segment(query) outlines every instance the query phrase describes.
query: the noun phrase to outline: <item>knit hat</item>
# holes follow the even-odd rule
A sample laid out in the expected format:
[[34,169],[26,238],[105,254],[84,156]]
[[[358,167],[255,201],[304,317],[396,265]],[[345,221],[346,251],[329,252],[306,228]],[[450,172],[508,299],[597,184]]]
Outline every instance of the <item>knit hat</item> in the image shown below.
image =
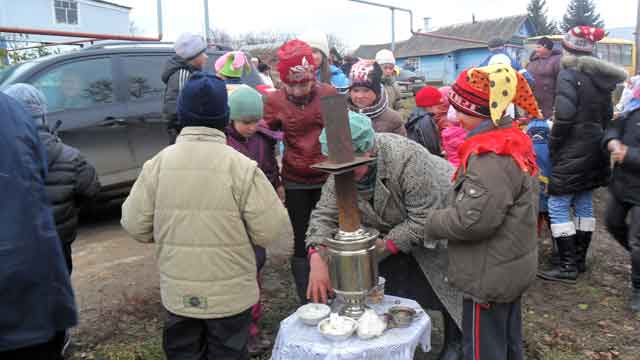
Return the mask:
[[281,80],[287,84],[302,83],[315,79],[315,73],[316,65],[312,53],[311,47],[306,43],[302,41],[293,39],[287,42],[280,47],[278,51],[278,55],[279,61],[277,67]]
[[491,38],[488,42],[488,47],[490,50],[495,49],[497,49],[505,46],[506,42],[504,39],[497,37],[493,37],[495,38]]
[[10,86],[3,91],[7,95],[22,103],[31,115],[33,119],[38,119],[42,121],[37,125],[47,125],[45,117],[47,110],[47,101],[45,95],[40,90],[29,84],[22,83],[18,83]]
[[[363,154],[373,149],[375,138],[375,133],[371,121],[367,116],[352,111],[348,111],[349,124],[353,146],[353,149],[356,154]],[[321,145],[321,150],[324,155],[328,155],[329,151],[327,143],[326,129],[323,129],[319,137],[319,141]]]
[[378,95],[380,94],[382,87],[381,82],[382,74],[382,70],[379,64],[373,60],[360,60],[351,67],[349,78],[351,84],[350,88],[359,87],[365,87],[370,89]]
[[229,112],[227,92],[225,82],[214,75],[203,72],[197,72],[192,75],[183,88],[178,99],[177,108],[177,112],[178,118],[182,126],[186,127],[193,126],[201,126],[213,128],[221,130],[227,126],[229,121]]
[[442,99],[443,99],[442,95],[438,89],[434,87],[430,86],[423,87],[416,95],[415,98],[416,105],[420,107],[429,107],[437,105],[442,104]]
[[186,61],[189,61],[194,59],[201,54],[205,52],[207,48],[207,44],[202,36],[190,33],[182,33],[175,42],[174,49],[177,55]]
[[329,58],[330,52],[328,41],[326,34],[318,31],[312,31],[305,33],[299,37],[300,40],[308,44],[311,48],[316,49],[323,53],[325,57]]
[[534,117],[543,118],[535,98],[526,80],[521,73],[514,70],[510,65],[502,64],[496,64],[478,68],[473,68],[462,72],[453,86],[450,95],[450,103],[459,111],[472,116],[481,117],[489,117],[496,123],[501,119],[505,110],[512,102],[522,108]]
[[538,45],[540,45],[549,50],[553,50],[553,45],[554,47],[553,41],[547,37],[541,37],[537,42]]
[[376,53],[375,60],[381,66],[385,64],[391,64],[395,65],[395,58],[393,52],[387,49],[382,49]]
[[595,47],[595,43],[603,39],[606,35],[603,29],[587,26],[576,26],[567,32],[563,40],[563,45],[567,50],[588,53],[592,53]]
[[233,78],[241,78],[246,70],[248,75],[251,71],[251,66],[244,53],[240,51],[231,51],[226,53],[215,61],[215,71],[220,74],[226,77]]
[[263,104],[262,95],[257,91],[246,85],[240,85],[230,94],[228,98],[230,114],[230,119],[236,121],[244,121],[249,122],[261,120],[263,116]]

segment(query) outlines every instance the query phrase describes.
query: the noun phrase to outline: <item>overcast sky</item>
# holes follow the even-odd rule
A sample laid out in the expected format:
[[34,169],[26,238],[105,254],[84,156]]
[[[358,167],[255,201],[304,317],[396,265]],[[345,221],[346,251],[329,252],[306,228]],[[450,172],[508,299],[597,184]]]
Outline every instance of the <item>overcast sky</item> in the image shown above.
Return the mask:
[[[352,47],[362,44],[384,43],[391,41],[391,12],[386,9],[374,7],[345,0],[318,0],[312,1],[290,0],[255,1],[241,0],[209,0],[210,26],[224,30],[232,34],[267,31],[301,33],[312,29],[336,34]],[[371,0],[413,10],[414,16],[414,28],[422,28],[422,18],[428,16],[432,18],[432,25],[436,27],[455,23],[470,22],[472,13],[480,20],[526,13],[527,0]],[[163,0],[163,7],[165,40],[173,40],[184,31],[204,33],[204,0]],[[634,26],[636,13],[637,0],[594,0],[608,28]],[[156,0],[111,0],[115,2],[133,7],[131,18],[144,34],[156,34]],[[409,37],[409,17],[403,13],[396,12],[396,40],[402,40]],[[547,0],[549,15],[555,19],[561,19],[570,0]]]

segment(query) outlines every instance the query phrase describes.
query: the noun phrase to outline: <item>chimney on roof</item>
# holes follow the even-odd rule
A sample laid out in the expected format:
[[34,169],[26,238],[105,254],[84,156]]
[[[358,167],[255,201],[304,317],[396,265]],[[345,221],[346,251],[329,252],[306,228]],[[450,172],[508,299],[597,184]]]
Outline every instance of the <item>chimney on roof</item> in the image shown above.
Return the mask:
[[427,32],[431,31],[431,26],[430,26],[432,18],[430,17],[424,17],[423,20],[423,32]]

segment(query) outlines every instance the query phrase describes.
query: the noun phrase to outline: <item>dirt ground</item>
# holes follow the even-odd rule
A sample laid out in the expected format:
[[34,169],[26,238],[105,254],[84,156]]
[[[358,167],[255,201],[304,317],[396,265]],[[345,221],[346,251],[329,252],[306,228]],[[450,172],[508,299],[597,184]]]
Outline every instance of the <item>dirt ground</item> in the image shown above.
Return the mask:
[[[131,360],[147,360],[164,359],[161,347],[161,335],[163,312],[159,299],[158,278],[154,261],[154,245],[141,244],[129,238],[119,226],[117,209],[84,222],[74,248],[74,270],[73,281],[80,310],[80,325],[75,329],[70,359]],[[607,359],[640,360],[640,317],[634,318],[628,307],[630,266],[628,255],[611,238],[599,222],[588,262],[589,269],[576,286],[547,283],[538,280],[524,296],[524,317],[525,339],[528,359],[553,360],[602,360]],[[286,244],[279,244],[271,252],[264,272],[265,310],[262,327],[269,337],[274,338],[280,321],[296,309],[293,281],[287,263]],[[428,354],[416,354],[416,360],[435,360],[441,347],[442,337],[439,314],[431,313],[435,326],[432,337],[433,351]],[[602,219],[606,191],[598,191],[595,202],[598,218]],[[549,252],[549,241],[547,233],[541,251],[541,259]],[[254,359],[269,359],[268,353]]]

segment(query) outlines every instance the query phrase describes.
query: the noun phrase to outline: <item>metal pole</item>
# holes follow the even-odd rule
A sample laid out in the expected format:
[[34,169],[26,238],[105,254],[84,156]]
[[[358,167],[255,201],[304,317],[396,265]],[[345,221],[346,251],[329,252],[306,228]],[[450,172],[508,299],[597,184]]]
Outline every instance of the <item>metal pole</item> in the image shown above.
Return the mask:
[[210,40],[210,35],[209,37],[210,31],[209,12],[208,0],[204,0],[204,10],[205,30],[205,39],[207,43],[208,44]]
[[394,52],[395,52],[395,8],[391,8],[391,32],[392,36],[391,43],[391,51]]
[[640,58],[638,55],[638,51],[640,48],[640,0],[638,1],[637,10],[636,26],[635,35],[635,51],[636,49],[635,70],[637,74],[640,69]]

